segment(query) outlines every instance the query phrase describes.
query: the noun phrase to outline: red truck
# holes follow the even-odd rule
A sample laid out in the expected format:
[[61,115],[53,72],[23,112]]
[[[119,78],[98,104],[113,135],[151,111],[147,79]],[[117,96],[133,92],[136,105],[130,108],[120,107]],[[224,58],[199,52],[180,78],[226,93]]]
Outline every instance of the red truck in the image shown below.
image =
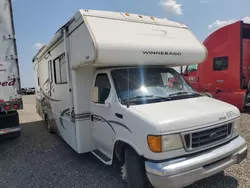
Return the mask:
[[204,62],[198,65],[187,66],[182,74],[188,82],[199,92],[207,92],[215,98],[227,102],[236,106],[242,111],[247,107],[250,106],[250,24],[243,23],[243,21],[239,21],[221,28],[217,30],[207,37],[203,43],[208,51],[208,57]]

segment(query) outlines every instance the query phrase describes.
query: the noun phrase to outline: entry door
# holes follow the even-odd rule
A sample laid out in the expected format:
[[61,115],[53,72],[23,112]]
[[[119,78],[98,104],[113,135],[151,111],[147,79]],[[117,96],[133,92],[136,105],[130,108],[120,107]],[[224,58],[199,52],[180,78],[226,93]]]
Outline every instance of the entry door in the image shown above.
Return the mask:
[[94,82],[94,87],[98,87],[98,102],[92,102],[92,113],[91,117],[92,123],[92,135],[97,148],[99,150],[106,155],[106,156],[111,157],[113,143],[115,138],[115,132],[110,122],[109,122],[112,118],[112,113],[113,115],[112,109],[111,107],[105,106],[105,101],[110,98],[111,86],[110,81],[108,75],[105,73],[98,73],[96,77],[95,84]]

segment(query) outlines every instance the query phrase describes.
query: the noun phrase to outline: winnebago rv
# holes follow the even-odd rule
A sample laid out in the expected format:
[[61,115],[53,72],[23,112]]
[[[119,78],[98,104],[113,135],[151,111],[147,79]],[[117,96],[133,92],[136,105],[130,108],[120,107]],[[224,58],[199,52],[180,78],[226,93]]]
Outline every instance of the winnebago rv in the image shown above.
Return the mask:
[[15,35],[13,17],[11,0],[0,0],[0,33],[1,37],[0,48],[0,136],[15,138],[20,136],[21,130],[19,120],[19,116],[17,110],[22,109],[23,107],[22,97],[20,93],[21,88],[20,83],[20,78],[18,62]]
[[[194,91],[186,82],[180,74],[171,67],[201,63],[206,58],[207,52],[205,48],[185,25],[163,19],[133,14],[90,10],[80,10],[57,32],[49,44],[40,50],[33,59],[33,64],[37,82],[36,91],[40,92],[37,96],[37,112],[43,117],[50,132],[56,132],[78,153],[90,152],[107,165],[116,164],[121,167],[122,176],[130,188],[144,188],[146,184],[152,184],[155,188],[176,187],[182,187],[219,172],[234,164],[238,164],[246,158],[247,152],[246,142],[239,134],[239,129],[241,122],[240,112],[236,107],[209,97],[202,96]],[[175,82],[168,83],[171,78],[175,78]]]

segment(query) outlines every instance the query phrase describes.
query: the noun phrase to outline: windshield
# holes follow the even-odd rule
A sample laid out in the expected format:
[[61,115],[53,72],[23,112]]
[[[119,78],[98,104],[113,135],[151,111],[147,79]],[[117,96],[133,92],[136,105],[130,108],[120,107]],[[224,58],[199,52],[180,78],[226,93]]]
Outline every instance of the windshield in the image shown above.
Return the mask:
[[171,68],[128,68],[124,69],[120,69],[112,70],[111,73],[117,93],[118,97],[122,104],[139,104],[158,102],[183,99],[192,97],[196,97],[200,96],[185,80],[181,75]]

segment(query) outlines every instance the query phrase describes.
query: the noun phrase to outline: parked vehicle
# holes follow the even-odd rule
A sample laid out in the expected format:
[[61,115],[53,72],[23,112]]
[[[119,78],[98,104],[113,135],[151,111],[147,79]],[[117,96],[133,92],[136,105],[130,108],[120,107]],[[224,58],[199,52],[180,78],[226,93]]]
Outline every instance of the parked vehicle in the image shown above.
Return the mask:
[[16,43],[14,27],[11,0],[0,0],[0,33],[1,37],[0,48],[0,135],[6,135],[9,137],[16,137],[20,136],[21,129],[19,123],[19,118],[17,110],[22,109],[23,107],[22,97],[20,93],[21,86],[20,85],[20,80],[19,67],[17,55]]
[[35,88],[26,88],[25,90],[25,94],[28,95],[35,94]]
[[227,102],[236,106],[242,111],[247,107],[250,106],[250,40],[250,24],[243,23],[243,21],[238,21],[238,22],[228,25],[219,29],[208,36],[204,43],[208,51],[208,58],[203,63],[195,65],[191,65],[187,67],[184,73],[184,76],[189,83],[199,92],[206,92],[217,99]]
[[[56,132],[78,153],[91,152],[106,165],[117,164],[121,167],[122,176],[130,188],[144,188],[148,183],[158,188],[185,186],[222,171],[233,164],[238,164],[247,157],[247,146],[245,141],[239,134],[241,119],[240,112],[236,107],[224,102],[209,97],[203,96],[193,90],[178,72],[170,66],[180,66],[200,63],[206,58],[207,52],[205,48],[185,25],[167,20],[147,16],[124,13],[89,10],[80,10],[62,27],[58,31],[50,43],[37,53],[33,59],[36,81],[37,111],[45,121],[49,132]],[[174,77],[176,82],[168,83]]]

